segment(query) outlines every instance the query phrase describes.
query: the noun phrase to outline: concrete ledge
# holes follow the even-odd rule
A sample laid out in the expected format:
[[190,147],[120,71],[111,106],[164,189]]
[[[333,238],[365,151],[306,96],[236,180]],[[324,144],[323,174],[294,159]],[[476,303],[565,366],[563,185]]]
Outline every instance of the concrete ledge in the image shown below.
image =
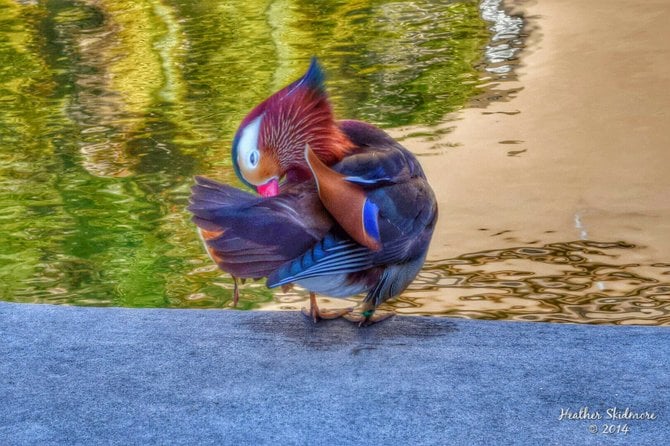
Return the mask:
[[[314,325],[296,313],[65,307],[0,303],[0,436],[2,445],[67,444],[434,444],[465,445],[532,444],[559,445],[618,444],[659,445],[668,439],[670,412],[670,329],[661,327],[590,326],[425,318],[398,317],[362,330],[342,320]],[[655,420],[608,420],[608,408],[655,413]],[[577,413],[584,408],[601,420],[559,420],[562,409]],[[589,426],[628,425],[628,434],[589,433]]]

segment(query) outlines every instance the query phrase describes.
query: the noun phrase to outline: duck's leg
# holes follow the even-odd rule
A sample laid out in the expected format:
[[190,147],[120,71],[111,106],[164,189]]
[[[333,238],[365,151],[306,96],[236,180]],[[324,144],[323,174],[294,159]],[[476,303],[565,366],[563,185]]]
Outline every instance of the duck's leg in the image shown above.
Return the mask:
[[232,303],[233,308],[237,307],[237,306],[239,299],[239,289],[238,280],[236,276],[231,275],[234,284],[233,295],[233,305]]
[[351,312],[350,308],[341,309],[337,310],[320,310],[318,307],[315,293],[310,291],[310,306],[309,311],[305,308],[302,309],[302,313],[307,317],[311,318],[315,323],[322,319],[335,319],[339,317],[345,316]]
[[389,318],[395,315],[395,313],[391,311],[387,312],[376,312],[376,307],[371,303],[365,300],[361,305],[361,310],[354,312],[352,311],[342,316],[351,322],[358,323],[359,327],[371,325]]

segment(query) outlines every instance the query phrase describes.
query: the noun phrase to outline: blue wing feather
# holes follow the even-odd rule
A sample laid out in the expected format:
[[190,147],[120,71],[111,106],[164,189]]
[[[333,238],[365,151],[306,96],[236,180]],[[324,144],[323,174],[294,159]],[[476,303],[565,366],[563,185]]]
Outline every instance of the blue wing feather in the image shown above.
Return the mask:
[[378,242],[380,242],[379,223],[378,221],[379,209],[377,205],[369,199],[366,199],[363,209],[363,220],[364,228],[367,234]]
[[285,264],[269,275],[267,282],[268,287],[274,287],[312,277],[360,271],[374,266],[374,252],[367,248],[360,245],[348,238],[330,233],[305,254]]
[[381,177],[374,177],[370,176],[368,177],[352,176],[348,176],[344,178],[346,181],[364,186],[377,185],[385,183],[390,183],[394,180],[390,177],[385,176]]

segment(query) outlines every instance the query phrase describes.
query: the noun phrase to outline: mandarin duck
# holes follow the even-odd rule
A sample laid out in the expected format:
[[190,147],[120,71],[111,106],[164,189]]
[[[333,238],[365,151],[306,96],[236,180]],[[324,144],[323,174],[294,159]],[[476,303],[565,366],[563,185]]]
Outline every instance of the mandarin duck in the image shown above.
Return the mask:
[[[258,105],[245,117],[235,135],[232,148],[233,167],[240,180],[259,194],[255,194],[197,176],[189,207],[209,255],[220,268],[233,276],[237,301],[237,278],[266,278],[269,288],[297,284],[310,291],[310,310],[306,313],[315,320],[343,316],[364,325],[383,318],[374,311],[380,303],[397,296],[411,283],[423,265],[437,217],[437,206],[434,194],[416,157],[378,127],[360,121],[335,119],[324,85],[324,74],[315,57],[305,74]],[[346,297],[366,292],[360,312],[319,310],[315,293],[333,297]]]

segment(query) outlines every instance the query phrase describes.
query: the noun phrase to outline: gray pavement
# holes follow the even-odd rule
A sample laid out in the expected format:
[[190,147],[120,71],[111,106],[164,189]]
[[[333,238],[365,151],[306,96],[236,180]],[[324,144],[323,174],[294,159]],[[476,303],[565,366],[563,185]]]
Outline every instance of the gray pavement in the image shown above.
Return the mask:
[[[397,317],[362,330],[343,320],[314,324],[295,313],[188,310],[93,308],[0,303],[0,445],[99,444],[232,444],[275,444],[494,445],[503,444],[574,445],[607,444],[666,445],[670,430],[670,328],[657,327],[595,326],[410,317]],[[592,416],[601,415],[599,420],[559,420],[562,411],[583,412],[586,407]],[[619,414],[653,412],[655,419],[607,419],[614,407]],[[605,428],[625,425],[629,433],[602,433]]]

